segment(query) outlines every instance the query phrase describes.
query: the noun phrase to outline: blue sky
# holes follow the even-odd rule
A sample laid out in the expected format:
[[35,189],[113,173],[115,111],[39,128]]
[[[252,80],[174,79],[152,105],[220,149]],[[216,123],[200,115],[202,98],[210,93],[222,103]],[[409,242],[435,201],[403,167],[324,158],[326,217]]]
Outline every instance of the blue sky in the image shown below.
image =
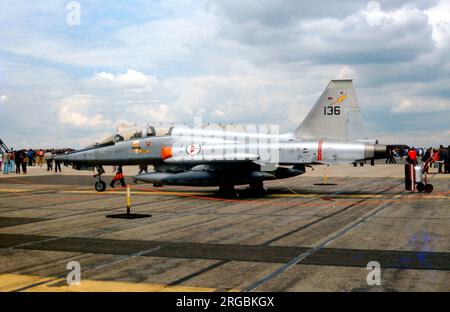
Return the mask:
[[370,137],[389,143],[402,143],[427,146],[450,143],[450,1],[355,1],[250,0],[158,1],[80,1],[80,26],[67,25],[67,1],[1,1],[0,22],[0,137],[13,147],[80,147],[112,133],[118,122],[157,123],[192,123],[194,118],[200,116],[206,122],[235,123],[278,123],[283,131],[289,131],[299,124],[329,81],[338,78],[353,78]]

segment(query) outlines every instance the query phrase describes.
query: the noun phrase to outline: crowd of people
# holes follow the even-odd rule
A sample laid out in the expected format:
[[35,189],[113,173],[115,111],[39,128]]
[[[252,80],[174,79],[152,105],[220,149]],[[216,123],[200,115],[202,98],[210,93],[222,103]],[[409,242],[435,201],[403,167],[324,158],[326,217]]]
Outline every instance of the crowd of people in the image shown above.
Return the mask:
[[450,145],[446,148],[442,145],[440,145],[439,148],[435,148],[431,147],[427,148],[416,147],[412,146],[411,148],[396,148],[388,150],[388,156],[385,163],[397,163],[397,159],[402,159],[405,157],[406,162],[412,164],[417,165],[420,163],[424,166],[424,171],[428,173],[429,168],[433,165],[438,169],[438,173],[450,173]]
[[27,174],[27,167],[32,166],[37,166],[42,167],[45,163],[47,166],[47,171],[52,171],[54,167],[55,172],[61,172],[61,162],[52,157],[74,150],[72,149],[40,149],[36,150],[32,149],[24,150],[26,149],[18,150],[11,149],[11,152],[4,152],[0,151],[0,171],[4,174]]

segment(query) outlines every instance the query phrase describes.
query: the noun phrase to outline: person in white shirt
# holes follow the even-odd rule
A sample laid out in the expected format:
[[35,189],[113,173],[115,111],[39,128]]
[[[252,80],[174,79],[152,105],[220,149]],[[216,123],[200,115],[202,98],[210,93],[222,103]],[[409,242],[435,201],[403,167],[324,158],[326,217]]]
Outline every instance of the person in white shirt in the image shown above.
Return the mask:
[[47,150],[44,155],[44,159],[46,160],[47,166],[47,171],[52,171],[53,167],[52,165],[53,161],[52,156],[53,158],[53,153],[49,150]]

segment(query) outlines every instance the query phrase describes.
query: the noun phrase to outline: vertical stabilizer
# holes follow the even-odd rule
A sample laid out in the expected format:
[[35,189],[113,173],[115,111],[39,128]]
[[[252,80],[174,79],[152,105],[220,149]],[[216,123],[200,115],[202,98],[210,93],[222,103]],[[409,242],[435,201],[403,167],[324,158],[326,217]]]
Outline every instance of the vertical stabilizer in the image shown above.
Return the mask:
[[356,133],[349,133],[355,130],[361,123],[360,109],[357,101],[352,80],[332,80],[328,85],[311,110],[301,124],[295,131],[295,136],[302,139],[323,139],[344,141],[348,141],[355,137]]

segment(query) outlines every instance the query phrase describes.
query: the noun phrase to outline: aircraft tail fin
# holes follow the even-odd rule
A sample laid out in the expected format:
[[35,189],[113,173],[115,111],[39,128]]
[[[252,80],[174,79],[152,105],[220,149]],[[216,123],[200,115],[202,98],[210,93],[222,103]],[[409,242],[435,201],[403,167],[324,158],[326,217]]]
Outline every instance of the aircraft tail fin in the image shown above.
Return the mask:
[[332,80],[328,85],[311,110],[300,125],[295,131],[295,136],[302,139],[323,139],[345,141],[353,140],[355,134],[359,136],[362,134],[356,128],[362,128],[362,121],[359,107],[354,89],[352,80]]

